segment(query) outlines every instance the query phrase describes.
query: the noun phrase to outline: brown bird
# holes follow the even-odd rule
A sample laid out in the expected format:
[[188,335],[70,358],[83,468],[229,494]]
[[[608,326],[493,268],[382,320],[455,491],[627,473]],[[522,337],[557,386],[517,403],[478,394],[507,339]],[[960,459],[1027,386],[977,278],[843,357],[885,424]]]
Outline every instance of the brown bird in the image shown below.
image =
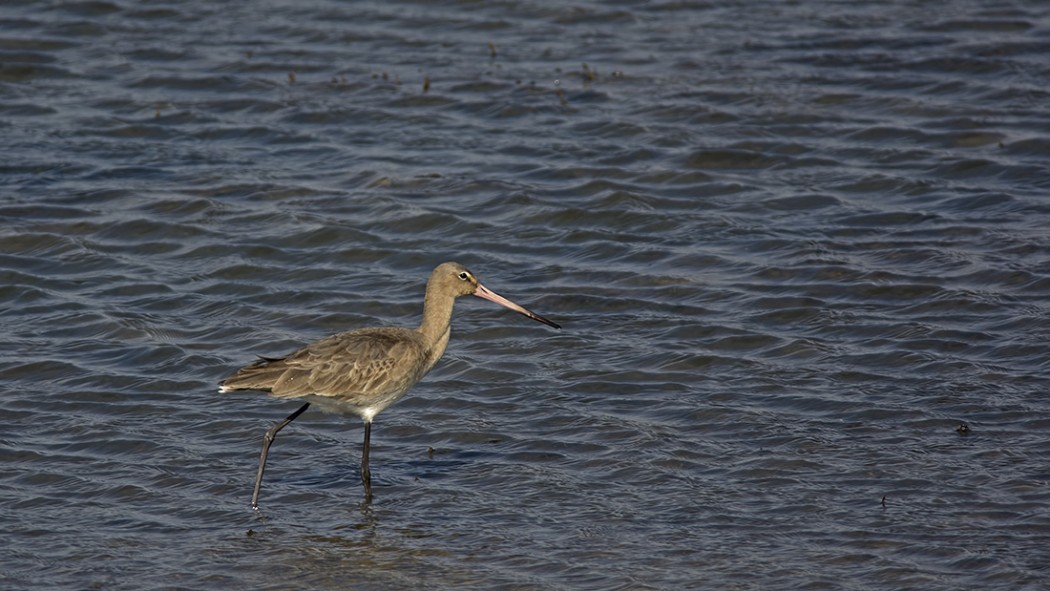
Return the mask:
[[560,326],[489,290],[481,284],[473,273],[458,263],[446,262],[435,268],[427,282],[422,321],[417,330],[395,327],[367,328],[336,334],[319,340],[281,358],[261,358],[222,382],[219,391],[258,390],[270,392],[274,397],[306,399],[305,403],[289,416],[269,429],[265,434],[251,504],[256,509],[269,449],[279,431],[309,408],[311,402],[332,405],[361,417],[364,422],[364,439],[361,463],[361,476],[367,503],[372,499],[369,457],[371,423],[377,414],[398,400],[435,365],[445,351],[450,335],[450,322],[455,299],[461,296],[474,295],[494,302],[554,328]]

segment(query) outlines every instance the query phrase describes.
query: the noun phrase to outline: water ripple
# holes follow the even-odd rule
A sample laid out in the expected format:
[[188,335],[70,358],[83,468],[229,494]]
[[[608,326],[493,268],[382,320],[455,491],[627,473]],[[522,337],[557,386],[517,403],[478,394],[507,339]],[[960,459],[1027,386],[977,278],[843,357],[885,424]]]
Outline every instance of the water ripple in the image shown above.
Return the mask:
[[[0,500],[10,517],[4,588],[288,588],[464,588],[508,589],[825,588],[1040,588],[1047,531],[1045,357],[1050,279],[1046,232],[1046,10],[1039,6],[953,1],[935,16],[922,4],[493,3],[452,8],[423,2],[214,5],[192,1],[142,7],[106,2],[16,4],[0,9],[0,116],[9,155],[0,166],[0,322],[7,334],[1,362]],[[417,323],[426,273],[447,258],[467,263],[488,286],[563,324],[557,333],[470,298],[459,303],[447,358],[411,394],[377,419],[372,439],[376,503],[359,503],[359,421],[311,411],[282,433],[271,457],[261,514],[246,509],[262,433],[295,406],[257,393],[215,394],[215,382],[256,355],[277,355],[332,332],[368,325]]]

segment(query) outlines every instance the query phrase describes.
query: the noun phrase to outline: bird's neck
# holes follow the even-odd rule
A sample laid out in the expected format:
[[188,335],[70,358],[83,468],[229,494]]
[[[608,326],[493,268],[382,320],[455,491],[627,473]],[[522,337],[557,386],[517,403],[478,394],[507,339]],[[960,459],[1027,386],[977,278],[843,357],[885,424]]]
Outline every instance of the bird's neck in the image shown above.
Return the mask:
[[432,292],[432,286],[428,284],[426,297],[424,303],[422,322],[417,330],[421,333],[429,349],[437,348],[443,351],[449,337],[450,325],[455,298]]

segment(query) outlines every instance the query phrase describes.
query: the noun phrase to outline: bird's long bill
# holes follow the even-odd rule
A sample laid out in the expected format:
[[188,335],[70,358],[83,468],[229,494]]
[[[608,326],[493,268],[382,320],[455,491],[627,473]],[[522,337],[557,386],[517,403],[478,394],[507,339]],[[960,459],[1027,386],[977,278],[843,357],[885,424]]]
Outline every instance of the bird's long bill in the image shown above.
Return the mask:
[[474,295],[493,302],[515,311],[527,317],[557,329],[562,328],[558,324],[534,313],[527,309],[491,291],[479,283]]

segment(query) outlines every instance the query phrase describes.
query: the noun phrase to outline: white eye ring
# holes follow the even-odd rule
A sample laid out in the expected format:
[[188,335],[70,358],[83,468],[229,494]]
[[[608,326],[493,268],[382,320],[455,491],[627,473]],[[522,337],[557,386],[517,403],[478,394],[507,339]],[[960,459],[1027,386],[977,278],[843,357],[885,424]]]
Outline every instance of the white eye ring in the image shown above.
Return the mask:
[[459,273],[458,276],[460,279],[465,281],[469,279],[469,275],[468,273],[464,271]]

